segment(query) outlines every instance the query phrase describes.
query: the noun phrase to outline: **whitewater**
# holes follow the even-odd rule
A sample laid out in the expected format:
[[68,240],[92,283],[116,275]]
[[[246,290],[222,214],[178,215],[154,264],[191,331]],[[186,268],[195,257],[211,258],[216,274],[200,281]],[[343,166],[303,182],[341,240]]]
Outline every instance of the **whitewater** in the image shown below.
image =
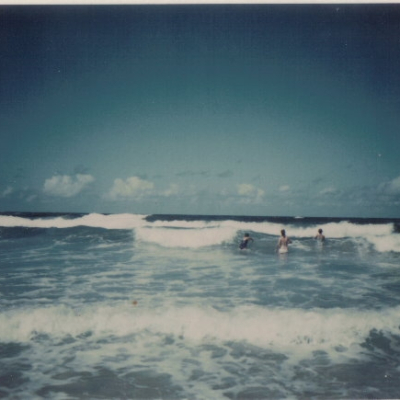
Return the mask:
[[[400,219],[382,219],[209,216],[184,215],[1,213],[0,218],[0,398],[11,399],[360,399],[397,399],[400,395]],[[285,229],[292,242],[288,254],[278,255],[276,247],[281,229]],[[246,232],[254,239],[246,250],[239,250],[239,243]],[[313,238],[320,227],[328,239],[322,244]]]

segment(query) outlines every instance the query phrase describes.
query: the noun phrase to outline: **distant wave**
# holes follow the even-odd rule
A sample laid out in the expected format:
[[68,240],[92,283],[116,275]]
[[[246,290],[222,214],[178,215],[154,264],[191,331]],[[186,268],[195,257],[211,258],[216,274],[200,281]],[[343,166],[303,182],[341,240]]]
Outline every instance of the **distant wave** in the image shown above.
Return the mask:
[[108,229],[133,229],[145,222],[146,215],[128,214],[116,214],[108,215],[93,213],[74,218],[62,217],[61,216],[52,218],[27,218],[19,216],[5,215],[0,215],[0,226],[7,227],[48,228],[68,228],[80,226],[84,226]]
[[106,215],[93,213],[73,218],[66,216],[39,218],[27,218],[22,216],[8,215],[0,215],[0,227],[53,228],[69,228],[83,226],[107,229],[126,229],[135,230],[137,240],[152,243],[166,247],[188,247],[193,248],[217,245],[227,242],[232,242],[240,233],[249,232],[271,236],[278,236],[281,229],[285,228],[289,237],[300,240],[314,238],[317,228],[322,228],[329,239],[336,239],[349,238],[354,239],[361,238],[373,245],[378,252],[400,252],[400,234],[396,233],[394,223],[356,223],[346,220],[325,221],[321,224],[310,223],[306,218],[289,220],[285,218],[280,221],[276,218],[271,222],[263,220],[259,222],[240,221],[239,219],[213,219],[207,217],[188,220],[176,219],[161,219],[149,220],[147,215],[131,214],[116,214]]
[[147,242],[155,243],[164,247],[175,247],[198,248],[216,245],[219,245],[225,242],[232,242],[235,237],[237,232],[236,229],[227,227],[219,227],[175,229],[172,232],[164,227],[158,228],[150,228],[145,227],[136,229],[136,235],[137,239]]

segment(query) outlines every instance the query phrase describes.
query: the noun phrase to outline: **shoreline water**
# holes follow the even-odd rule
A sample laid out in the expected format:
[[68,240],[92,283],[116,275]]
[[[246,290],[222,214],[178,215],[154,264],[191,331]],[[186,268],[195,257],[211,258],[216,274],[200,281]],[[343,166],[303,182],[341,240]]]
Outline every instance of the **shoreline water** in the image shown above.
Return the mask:
[[[224,400],[397,398],[400,375],[400,332],[398,320],[400,301],[400,234],[396,232],[398,221],[366,221],[285,217],[226,217],[137,215],[133,214],[29,214],[7,215],[0,216],[0,398],[25,399],[119,399]],[[293,240],[288,254],[281,256],[274,251],[282,225]],[[254,240],[244,252],[238,248],[244,232],[249,232]],[[321,246],[313,237],[321,225],[328,240]]]

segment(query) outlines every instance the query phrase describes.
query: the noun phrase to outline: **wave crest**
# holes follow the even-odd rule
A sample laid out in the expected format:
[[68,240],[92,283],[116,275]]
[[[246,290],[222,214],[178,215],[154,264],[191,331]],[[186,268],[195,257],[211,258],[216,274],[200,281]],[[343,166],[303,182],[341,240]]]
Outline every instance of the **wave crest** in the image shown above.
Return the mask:
[[98,337],[111,335],[122,336],[147,332],[170,335],[196,341],[211,340],[240,342],[245,341],[253,345],[268,347],[278,352],[299,353],[299,349],[307,354],[319,348],[336,354],[337,348],[348,349],[362,345],[373,330],[392,335],[398,335],[399,331],[397,319],[400,307],[371,311],[362,311],[350,309],[315,309],[311,310],[291,309],[287,310],[250,306],[239,307],[227,312],[222,312],[210,307],[186,307],[178,308],[166,306],[159,309],[134,307],[126,304],[118,306],[88,306],[75,310],[62,305],[54,307],[12,311],[0,314],[0,332],[3,342],[29,342],[36,334],[44,334],[61,338],[69,335],[75,337],[89,332]]
[[299,240],[314,238],[318,228],[322,228],[328,239],[361,238],[372,245],[378,252],[400,252],[400,235],[394,231],[395,225],[391,223],[382,223],[360,224],[349,221],[329,222],[318,225],[306,221],[307,219],[277,222],[250,222],[226,219],[222,220],[212,220],[206,217],[199,217],[195,220],[166,220],[158,219],[150,221],[146,215],[132,214],[116,214],[106,215],[93,213],[74,218],[62,217],[33,218],[33,219],[9,215],[0,215],[0,227],[55,228],[69,228],[81,226],[109,229],[126,229],[135,230],[137,239],[146,242],[154,243],[166,247],[182,247],[195,248],[222,244],[226,242],[232,242],[239,232],[251,232],[255,234],[274,236],[278,237],[282,228],[286,229],[288,236]]
[[198,228],[170,229],[163,227],[155,228],[151,227],[136,228],[136,238],[141,241],[149,242],[166,247],[175,247],[198,248],[216,245],[220,245],[226,242],[232,242],[235,237],[237,232],[236,229],[228,227],[210,227]]

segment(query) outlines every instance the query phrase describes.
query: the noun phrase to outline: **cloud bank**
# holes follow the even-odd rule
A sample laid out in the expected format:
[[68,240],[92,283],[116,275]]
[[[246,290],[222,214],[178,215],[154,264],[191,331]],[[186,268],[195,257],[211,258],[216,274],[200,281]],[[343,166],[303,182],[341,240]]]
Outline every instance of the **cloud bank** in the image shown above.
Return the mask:
[[388,182],[386,182],[380,185],[380,190],[384,193],[388,195],[392,195],[397,196],[395,195],[400,195],[400,176]]
[[53,196],[66,198],[75,196],[79,193],[92,182],[95,180],[91,175],[85,174],[77,174],[72,177],[68,175],[56,175],[51,178],[45,180],[43,189],[44,193]]
[[242,197],[245,202],[252,202],[257,203],[261,202],[264,195],[264,191],[261,189],[255,187],[254,185],[250,184],[242,183],[244,184],[238,184],[237,187],[237,193]]
[[136,199],[141,198],[152,193],[154,188],[154,183],[140,178],[136,176],[134,176],[126,179],[125,181],[119,178],[115,179],[112,187],[106,197],[112,200],[132,198],[132,199]]
[[10,195],[12,192],[13,194],[13,188],[10,186],[8,186],[5,190],[4,189],[0,195],[0,197],[6,197]]

